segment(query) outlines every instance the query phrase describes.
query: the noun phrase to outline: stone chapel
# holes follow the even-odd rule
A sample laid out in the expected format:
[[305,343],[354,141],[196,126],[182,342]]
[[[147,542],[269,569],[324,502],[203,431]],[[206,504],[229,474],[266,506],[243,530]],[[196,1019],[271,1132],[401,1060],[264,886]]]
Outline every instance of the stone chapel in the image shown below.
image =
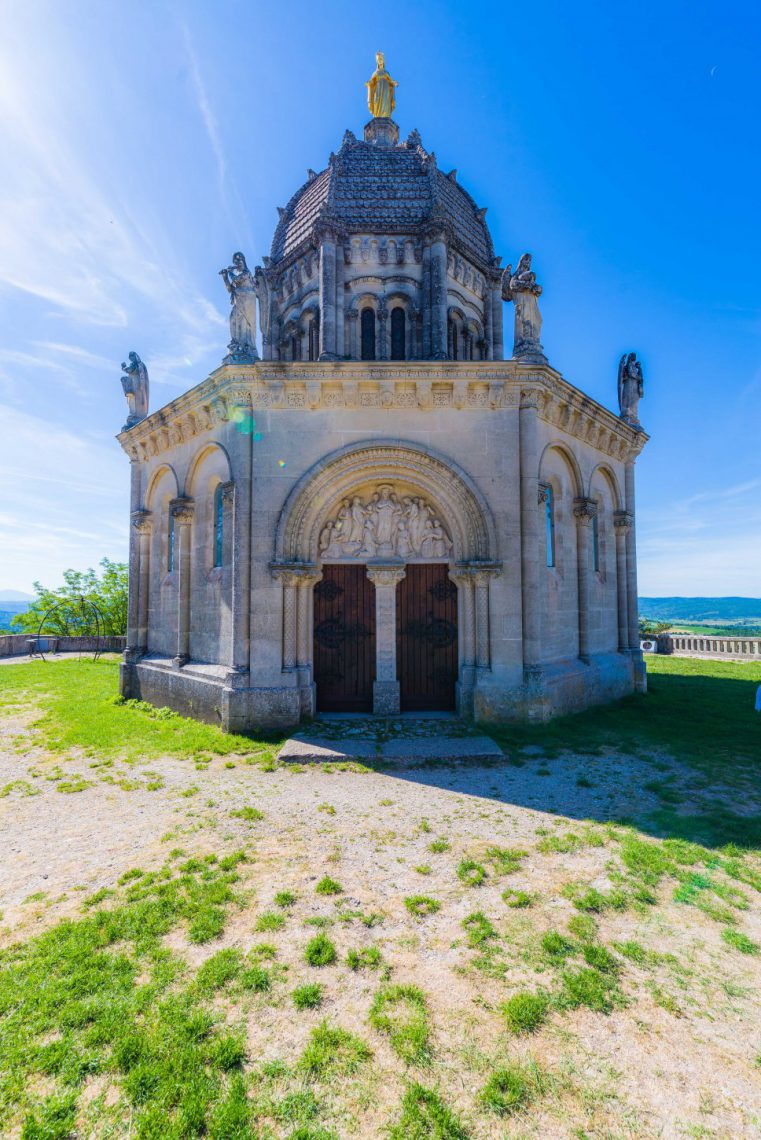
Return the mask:
[[[635,462],[647,438],[636,416],[643,380],[633,353],[619,366],[619,415],[588,398],[548,362],[540,341],[540,288],[527,253],[512,269],[495,254],[485,215],[452,171],[444,172],[415,129],[403,140],[393,116],[396,88],[380,55],[367,91],[371,115],[361,139],[348,130],[322,172],[312,172],[280,213],[269,255],[252,271],[241,252],[221,274],[230,299],[231,342],[221,365],[195,387],[154,412],[148,412],[146,367],[133,352],[123,380],[131,414],[118,438],[131,463],[129,626],[121,677],[121,693],[238,731],[291,727],[324,711],[385,715],[447,709],[485,723],[548,718],[646,689],[646,674],[639,646],[635,533]],[[508,353],[503,349],[504,304],[514,331]]]

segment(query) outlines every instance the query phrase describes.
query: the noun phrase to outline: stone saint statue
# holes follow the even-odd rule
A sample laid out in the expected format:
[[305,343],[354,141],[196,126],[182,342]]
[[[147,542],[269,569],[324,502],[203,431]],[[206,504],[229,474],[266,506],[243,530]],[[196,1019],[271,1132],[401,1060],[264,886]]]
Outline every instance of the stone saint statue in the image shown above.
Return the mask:
[[623,354],[619,362],[618,375],[618,395],[621,418],[630,425],[637,428],[641,427],[638,416],[638,404],[644,393],[644,389],[642,368],[634,352]]
[[368,91],[368,105],[371,115],[375,118],[391,118],[395,107],[395,95],[394,90],[399,84],[391,78],[385,67],[384,56],[383,52],[376,52],[376,69],[371,78],[366,84]]
[[256,314],[257,284],[254,276],[248,268],[245,257],[242,252],[236,252],[232,259],[232,265],[219,271],[230,296],[231,305],[230,320],[230,330],[231,338],[225,363],[249,363],[258,359],[256,344]]
[[128,403],[129,414],[123,430],[127,430],[147,417],[149,404],[149,380],[146,366],[136,352],[129,352],[128,357],[129,363],[122,363],[121,367],[124,374],[121,378],[122,387]]
[[531,269],[531,254],[523,253],[514,272],[510,264],[502,273],[502,300],[514,302],[515,311],[513,358],[538,362],[546,361],[540,340],[542,321],[537,298],[542,294],[542,287],[537,283],[535,274]]

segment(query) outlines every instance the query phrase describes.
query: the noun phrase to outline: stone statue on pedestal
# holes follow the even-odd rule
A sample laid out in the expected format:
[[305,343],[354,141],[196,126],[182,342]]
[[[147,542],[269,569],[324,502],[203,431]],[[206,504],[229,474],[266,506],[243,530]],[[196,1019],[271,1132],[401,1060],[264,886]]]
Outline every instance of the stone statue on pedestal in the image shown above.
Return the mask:
[[231,305],[230,320],[230,333],[231,337],[224,363],[251,363],[259,359],[256,347],[256,313],[257,285],[254,275],[248,268],[245,257],[242,252],[236,252],[232,259],[232,265],[219,271],[230,296]]
[[394,90],[398,83],[391,78],[385,67],[384,56],[383,52],[376,52],[376,69],[371,78],[366,84],[368,91],[368,105],[371,115],[375,118],[391,118],[395,107],[395,94]]
[[127,399],[129,412],[127,420],[122,430],[127,430],[147,417],[149,404],[149,380],[146,366],[136,352],[129,352],[128,357],[129,363],[122,362],[121,367],[124,374],[121,378],[124,393]]
[[537,298],[542,294],[542,287],[537,283],[535,274],[531,269],[531,254],[523,253],[514,272],[510,264],[503,272],[501,282],[503,300],[513,302],[515,307],[515,316],[513,358],[540,363],[547,362],[540,341],[542,321]]
[[620,360],[618,370],[618,395],[621,418],[636,429],[641,427],[638,416],[638,404],[644,393],[644,387],[642,367],[633,351],[628,354],[624,353]]

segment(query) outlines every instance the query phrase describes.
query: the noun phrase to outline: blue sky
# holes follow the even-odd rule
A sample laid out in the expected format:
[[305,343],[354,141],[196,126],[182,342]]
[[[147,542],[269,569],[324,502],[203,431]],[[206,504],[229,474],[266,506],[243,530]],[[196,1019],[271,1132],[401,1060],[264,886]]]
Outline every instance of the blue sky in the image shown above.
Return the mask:
[[637,467],[641,594],[761,594],[761,229],[759,222],[761,73],[758,56],[761,10],[757,4],[659,3],[385,3],[146,2],[5,0],[0,58],[0,540],[0,589],[29,589],[35,577],[54,585],[64,568],[127,556],[128,464],[113,436],[125,419],[119,364],[133,348],[149,363],[154,409],[205,377],[226,352],[228,302],[216,271],[241,247],[254,265],[268,252],[277,214],[312,167],[321,170],[347,127],[359,134],[367,117],[364,88],[379,47],[399,84],[396,118],[404,135],[417,126],[426,145],[488,211],[495,248],[507,263],[528,248],[543,287],[544,344],[552,363],[573,383],[609,407],[615,407],[616,364],[622,351],[636,348],[644,362],[646,393],[640,415],[652,438]]

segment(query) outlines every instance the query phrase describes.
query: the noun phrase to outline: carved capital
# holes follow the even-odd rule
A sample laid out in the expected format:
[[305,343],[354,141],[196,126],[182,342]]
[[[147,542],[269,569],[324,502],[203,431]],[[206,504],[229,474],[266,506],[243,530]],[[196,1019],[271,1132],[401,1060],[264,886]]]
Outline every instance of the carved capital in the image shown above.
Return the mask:
[[542,402],[540,389],[532,388],[521,389],[520,398],[520,406],[521,410],[526,409],[530,409],[539,410]]
[[574,500],[573,512],[577,522],[582,525],[589,525],[597,515],[598,509],[597,502],[591,499],[583,497],[576,497]]
[[634,522],[634,515],[625,510],[618,510],[614,512],[613,518],[614,526],[617,532],[625,533],[632,529]]
[[182,526],[190,525],[192,521],[194,512],[194,501],[188,497],[180,497],[170,501],[170,510],[176,524]]
[[131,513],[131,521],[132,525],[138,534],[150,534],[152,529],[152,512],[145,510],[138,510]]
[[368,563],[367,570],[367,578],[377,587],[382,586],[395,588],[406,576],[406,569],[402,566],[378,565],[374,566]]
[[235,484],[233,480],[221,484],[221,492],[222,500],[225,505],[228,505],[232,503],[234,499],[235,489]]
[[546,504],[549,501],[551,493],[551,488],[549,484],[539,483],[538,488],[538,505]]
[[322,573],[321,569],[314,563],[302,562],[286,562],[282,563],[271,563],[270,568],[273,578],[281,581],[284,586],[298,586],[299,584],[310,585],[320,580]]

